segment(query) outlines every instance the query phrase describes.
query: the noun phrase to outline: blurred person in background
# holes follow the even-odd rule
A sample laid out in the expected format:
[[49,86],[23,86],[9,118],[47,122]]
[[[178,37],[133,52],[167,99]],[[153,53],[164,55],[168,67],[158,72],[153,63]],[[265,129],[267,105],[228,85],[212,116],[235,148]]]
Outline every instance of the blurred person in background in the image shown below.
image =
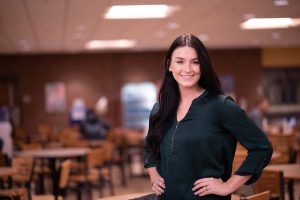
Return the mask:
[[[229,97],[223,95],[219,80],[210,61],[208,53],[202,42],[195,35],[182,35],[174,40],[167,53],[165,61],[164,79],[159,94],[159,102],[154,105],[150,115],[148,134],[145,141],[144,154],[144,165],[149,173],[153,192],[158,195],[158,199],[167,200],[231,200],[231,193],[243,185],[255,182],[260,176],[264,167],[268,164],[272,154],[272,147],[265,135],[246,115],[244,111]],[[238,140],[248,151],[248,155],[238,170],[232,174],[232,164]]]
[[266,120],[265,116],[269,108],[269,103],[268,99],[264,96],[258,96],[256,99],[255,103],[255,107],[249,111],[248,115],[251,120],[260,128],[266,133],[267,133],[267,128],[265,124],[264,126],[264,121]]
[[85,139],[106,139],[107,135],[107,131],[109,130],[110,126],[110,125],[105,122],[105,121],[98,117],[95,111],[91,109],[88,109],[86,113],[86,117],[84,121],[80,124],[80,131]]
[[10,118],[9,109],[6,107],[0,107],[0,140],[2,140],[2,153],[3,153],[8,157],[9,161],[11,160],[13,152],[13,142],[12,138],[13,130],[13,126],[11,122],[10,123]]

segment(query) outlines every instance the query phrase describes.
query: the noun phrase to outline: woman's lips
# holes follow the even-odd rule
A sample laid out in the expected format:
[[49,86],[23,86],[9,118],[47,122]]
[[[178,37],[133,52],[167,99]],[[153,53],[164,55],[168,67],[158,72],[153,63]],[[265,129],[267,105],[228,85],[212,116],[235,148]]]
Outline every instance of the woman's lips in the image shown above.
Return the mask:
[[193,78],[194,75],[182,75],[180,76],[184,79],[189,79]]

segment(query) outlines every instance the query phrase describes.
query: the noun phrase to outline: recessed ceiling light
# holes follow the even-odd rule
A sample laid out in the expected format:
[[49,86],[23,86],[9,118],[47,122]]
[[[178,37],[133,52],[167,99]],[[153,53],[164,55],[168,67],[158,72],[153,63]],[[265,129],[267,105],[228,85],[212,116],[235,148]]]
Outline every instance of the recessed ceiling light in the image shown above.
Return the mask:
[[272,38],[276,40],[276,39],[280,39],[281,37],[280,33],[276,32],[273,32],[271,35]]
[[167,24],[167,28],[172,29],[178,29],[179,28],[179,24],[175,22],[171,22]]
[[111,7],[110,7],[103,17],[106,19],[130,19],[161,18],[165,18],[167,17],[175,11],[179,9],[179,6],[158,5],[115,5]]
[[285,6],[289,4],[288,0],[275,0],[273,1],[276,6]]
[[284,28],[288,28],[295,27],[300,25],[300,18],[251,18],[242,23],[240,26],[243,29],[265,29]]
[[86,43],[85,47],[88,49],[98,49],[115,48],[129,48],[133,47],[138,43],[134,40],[120,39],[118,40],[93,40]]

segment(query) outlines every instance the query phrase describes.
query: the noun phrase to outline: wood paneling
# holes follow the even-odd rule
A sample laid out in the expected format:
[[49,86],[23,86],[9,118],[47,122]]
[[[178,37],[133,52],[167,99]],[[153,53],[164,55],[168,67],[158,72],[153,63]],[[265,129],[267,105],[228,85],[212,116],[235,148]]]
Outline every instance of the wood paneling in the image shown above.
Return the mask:
[[[77,54],[61,55],[38,55],[16,56],[0,56],[0,75],[13,76],[18,78],[20,98],[27,94],[31,97],[31,101],[20,103],[22,116],[21,117],[22,125],[28,131],[34,133],[38,123],[47,123],[54,126],[60,127],[68,124],[68,113],[56,114],[47,114],[45,110],[44,87],[47,82],[63,81],[66,85],[67,93],[67,105],[69,109],[73,99],[79,97],[83,97],[89,107],[93,107],[100,96],[104,95],[108,97],[109,101],[109,111],[105,117],[112,125],[120,126],[122,123],[121,117],[120,90],[124,83],[131,82],[151,81],[157,83],[162,79],[163,71],[163,60],[165,52],[129,52],[127,53]],[[243,96],[250,100],[254,98],[257,87],[261,84],[262,78],[262,74],[260,60],[260,50],[256,49],[239,49],[235,50],[211,50],[210,52],[218,74],[232,74],[235,78],[235,85],[237,97]]]
[[300,50],[299,46],[294,48],[264,48],[262,51],[262,66],[265,68],[283,68],[300,67]]

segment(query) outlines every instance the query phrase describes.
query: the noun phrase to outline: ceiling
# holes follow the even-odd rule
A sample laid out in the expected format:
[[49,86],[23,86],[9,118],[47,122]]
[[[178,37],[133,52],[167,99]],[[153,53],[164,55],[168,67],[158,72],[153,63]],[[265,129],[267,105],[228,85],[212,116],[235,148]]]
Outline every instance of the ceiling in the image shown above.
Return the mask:
[[[209,48],[233,48],[256,47],[291,47],[300,46],[300,27],[285,29],[253,30],[241,30],[238,25],[245,20],[244,14],[253,14],[257,17],[285,17],[300,18],[300,0],[289,0],[289,6],[275,6],[272,0],[87,0],[0,0],[0,54],[6,54],[75,53],[92,51],[85,49],[85,42],[96,39],[137,39],[137,46],[129,50],[132,51],[159,50],[167,48],[175,37],[184,33],[192,33],[202,38],[207,38],[204,42]],[[178,5],[182,8],[166,19],[154,19],[108,20],[103,18],[105,11],[112,5],[123,5],[126,4],[159,4]]]

